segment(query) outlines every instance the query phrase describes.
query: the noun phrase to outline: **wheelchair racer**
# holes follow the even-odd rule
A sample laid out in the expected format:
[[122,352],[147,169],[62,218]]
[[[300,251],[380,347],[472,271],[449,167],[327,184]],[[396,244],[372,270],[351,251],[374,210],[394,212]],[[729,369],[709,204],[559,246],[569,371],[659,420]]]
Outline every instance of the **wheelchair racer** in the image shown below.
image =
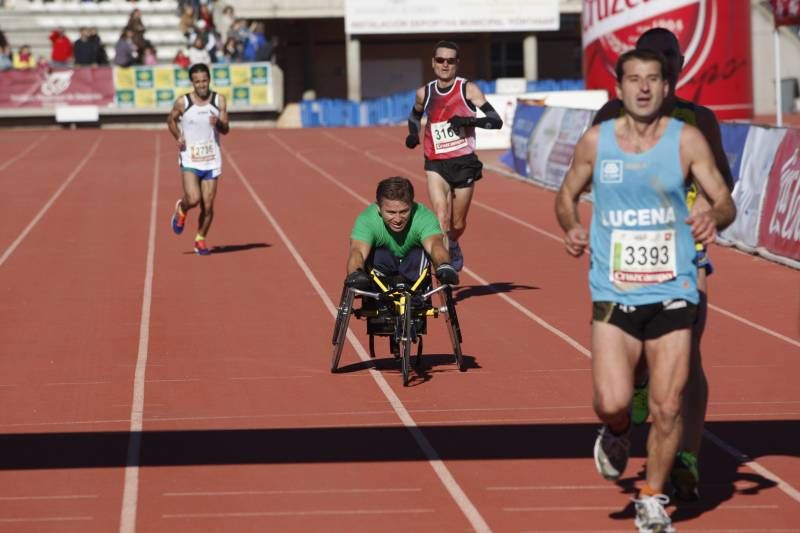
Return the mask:
[[392,278],[398,275],[407,281],[414,283],[431,260],[436,277],[441,284],[457,285],[459,280],[457,271],[451,266],[449,254],[443,239],[444,235],[436,216],[422,204],[415,202],[413,185],[408,179],[400,177],[390,177],[379,182],[376,192],[376,203],[369,206],[356,218],[352,231],[347,266],[346,286],[367,291],[374,290],[373,278],[367,271],[367,265],[380,277]]

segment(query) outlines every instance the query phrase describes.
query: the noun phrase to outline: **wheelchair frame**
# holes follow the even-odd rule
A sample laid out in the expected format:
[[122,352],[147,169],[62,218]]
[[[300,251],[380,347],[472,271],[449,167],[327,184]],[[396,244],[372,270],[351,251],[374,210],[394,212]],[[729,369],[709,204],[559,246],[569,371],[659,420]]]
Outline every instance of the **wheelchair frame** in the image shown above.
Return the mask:
[[[368,323],[370,357],[375,358],[374,336],[388,336],[390,340],[390,350],[400,361],[404,387],[410,383],[411,357],[411,344],[417,344],[415,366],[421,367],[423,344],[423,336],[426,332],[426,319],[430,316],[437,318],[441,313],[445,315],[454,355],[454,361],[461,372],[466,370],[461,349],[462,338],[451,287],[450,285],[443,285],[420,294],[419,287],[430,276],[427,266],[416,282],[409,287],[403,285],[391,286],[386,284],[372,271],[371,275],[380,292],[373,292],[344,287],[338,308],[332,339],[333,349],[330,372],[335,373],[339,370],[339,363],[347,332],[350,316],[354,315],[358,319],[366,318]],[[365,298],[373,300],[377,303],[375,310],[364,307]],[[376,331],[377,326],[371,328],[369,320],[373,320],[373,324],[382,322],[386,330]],[[432,297],[437,294],[441,300],[441,306],[432,305]],[[362,307],[355,310],[353,306],[356,297],[361,297]]]

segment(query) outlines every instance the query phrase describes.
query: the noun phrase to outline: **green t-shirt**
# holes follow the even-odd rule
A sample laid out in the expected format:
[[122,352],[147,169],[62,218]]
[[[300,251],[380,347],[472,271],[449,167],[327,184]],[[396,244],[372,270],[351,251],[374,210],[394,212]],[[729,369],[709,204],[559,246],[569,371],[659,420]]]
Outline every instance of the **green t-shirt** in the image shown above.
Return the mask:
[[386,247],[398,258],[404,258],[410,249],[422,246],[422,242],[429,237],[443,233],[436,217],[430,210],[423,205],[415,202],[412,208],[411,218],[403,231],[398,233],[391,231],[384,222],[380,214],[377,204],[370,204],[357,218],[351,233],[351,239],[365,242],[373,248]]

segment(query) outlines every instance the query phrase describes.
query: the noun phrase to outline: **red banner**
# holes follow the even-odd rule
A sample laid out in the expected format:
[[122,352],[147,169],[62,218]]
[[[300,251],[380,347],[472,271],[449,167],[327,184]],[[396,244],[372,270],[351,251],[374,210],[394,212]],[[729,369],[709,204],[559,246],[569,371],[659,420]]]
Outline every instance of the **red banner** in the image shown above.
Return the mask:
[[800,262],[800,129],[788,129],[776,153],[766,187],[760,224],[759,246],[774,254]]
[[776,27],[784,25],[800,25],[800,0],[770,0],[773,10],[775,26]]
[[644,0],[583,0],[582,25],[584,77],[587,89],[606,89],[613,98],[616,94],[615,64],[620,55],[633,47],[641,34],[654,27],[663,27],[673,32],[678,39],[685,61],[683,70],[677,84],[678,96],[710,107],[720,119],[745,119],[753,117],[752,70],[750,0],[672,0],[666,1]]
[[52,69],[46,68],[23,70],[9,70],[0,72],[0,107],[10,108],[31,107],[53,107],[57,105],[96,105],[101,106],[113,104],[115,92],[111,67],[82,67],[74,69]]

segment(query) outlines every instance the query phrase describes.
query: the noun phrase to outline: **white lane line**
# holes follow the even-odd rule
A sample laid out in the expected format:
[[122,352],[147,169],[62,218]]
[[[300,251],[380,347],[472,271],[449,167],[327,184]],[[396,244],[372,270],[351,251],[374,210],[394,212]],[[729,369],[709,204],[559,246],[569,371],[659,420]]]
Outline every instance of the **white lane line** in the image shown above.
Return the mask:
[[[436,451],[422,432],[403,404],[381,374],[374,369],[370,369],[370,374],[391,405],[400,419],[410,432],[440,480],[455,502],[475,530],[479,532],[491,531],[488,525],[447,468]],[[228,154],[233,168],[259,208],[279,235],[281,239],[335,320],[337,312],[336,307],[290,239],[257,194],[232,157]],[[269,132],[268,137],[282,148],[319,172],[324,174],[324,171],[293,150],[281,140]],[[346,336],[355,349],[362,361],[366,362],[370,360],[369,355],[349,328]],[[369,203],[365,198],[363,203]]]
[[[618,511],[620,506],[543,506],[541,507],[512,507],[502,508],[503,511],[512,512],[560,512],[583,511]],[[774,510],[780,507],[777,505],[766,504],[764,505],[745,505],[723,504],[714,508],[715,511],[722,510]],[[695,507],[700,509],[700,506]]]
[[94,420],[72,421],[39,422],[30,422],[18,423],[0,424],[0,428],[31,427],[62,426],[82,425],[101,424],[107,424],[128,423],[130,419],[106,419],[104,420]]
[[49,135],[45,134],[38,139],[27,147],[21,152],[15,156],[5,161],[4,163],[0,165],[0,172],[4,171],[6,168],[29,153],[45,140]]
[[55,382],[45,383],[44,385],[48,387],[51,386],[72,386],[95,385],[103,385],[113,383],[110,381],[91,381],[89,382]]
[[776,483],[779,488],[796,502],[800,503],[800,492],[795,488],[773,473],[755,461],[751,460],[750,457],[727,443],[717,436],[706,429],[703,433],[705,437],[712,441],[719,447],[735,458],[741,463],[756,472],[763,477]]
[[[504,293],[494,290],[497,295],[523,314],[544,328],[553,333],[586,357],[591,358],[590,350],[584,347],[577,341],[554,326],[545,321],[513,299]],[[800,492],[767,469],[754,461],[750,461],[744,464],[757,466],[758,470],[754,469],[762,475],[777,483],[778,487],[793,499],[800,503]],[[283,146],[288,152],[292,153],[318,172],[328,180],[346,190],[345,186],[338,180],[328,173],[302,156],[292,151],[290,147],[269,133],[271,138]],[[721,448],[735,458],[746,457],[743,453],[713,434],[705,428],[704,433],[712,442],[724,444]],[[494,289],[488,282],[473,271],[465,267],[464,271],[484,285]],[[342,141],[340,144],[354,148],[356,147]],[[327,136],[336,139],[326,132],[322,133]]]
[[386,515],[434,513],[435,509],[425,509],[405,508],[403,509],[385,509],[369,510],[365,509],[343,510],[312,510],[308,511],[240,512],[216,513],[193,513],[171,514],[162,514],[162,518],[239,518],[262,517],[308,516],[329,516]]
[[[324,136],[328,137],[343,146],[385,166],[412,176],[417,182],[425,182],[425,179],[418,176],[416,171],[390,161],[369,152],[365,152],[357,147],[327,132],[322,132]],[[734,320],[738,321],[764,333],[784,341],[796,347],[800,347],[800,340],[793,339],[785,335],[749,320],[735,313],[709,303],[709,308],[722,314]],[[533,225],[500,210],[473,199],[472,204],[483,208],[499,216],[540,234],[552,240],[562,243],[564,238]]]
[[4,496],[0,497],[0,501],[39,501],[62,500],[92,499],[98,498],[97,494],[76,494],[74,495],[48,495],[26,496]]
[[152,190],[147,253],[142,300],[138,350],[134,376],[127,456],[125,470],[119,533],[135,533],[139,479],[139,468],[143,423],[144,395],[146,368],[148,354],[150,321],[154,268],[154,263],[159,180],[160,174],[160,136],[156,137]]
[[72,182],[89,160],[95,153],[103,137],[99,137],[95,142],[84,157],[57,190],[53,194],[40,210],[0,257],[0,266],[2,266],[5,262],[43,217],[63,192]]
[[289,495],[341,494],[354,494],[395,493],[421,492],[422,488],[351,488],[349,489],[333,489],[299,490],[288,489],[282,490],[242,491],[182,492],[172,492],[161,494],[166,497],[187,497],[230,496]]

